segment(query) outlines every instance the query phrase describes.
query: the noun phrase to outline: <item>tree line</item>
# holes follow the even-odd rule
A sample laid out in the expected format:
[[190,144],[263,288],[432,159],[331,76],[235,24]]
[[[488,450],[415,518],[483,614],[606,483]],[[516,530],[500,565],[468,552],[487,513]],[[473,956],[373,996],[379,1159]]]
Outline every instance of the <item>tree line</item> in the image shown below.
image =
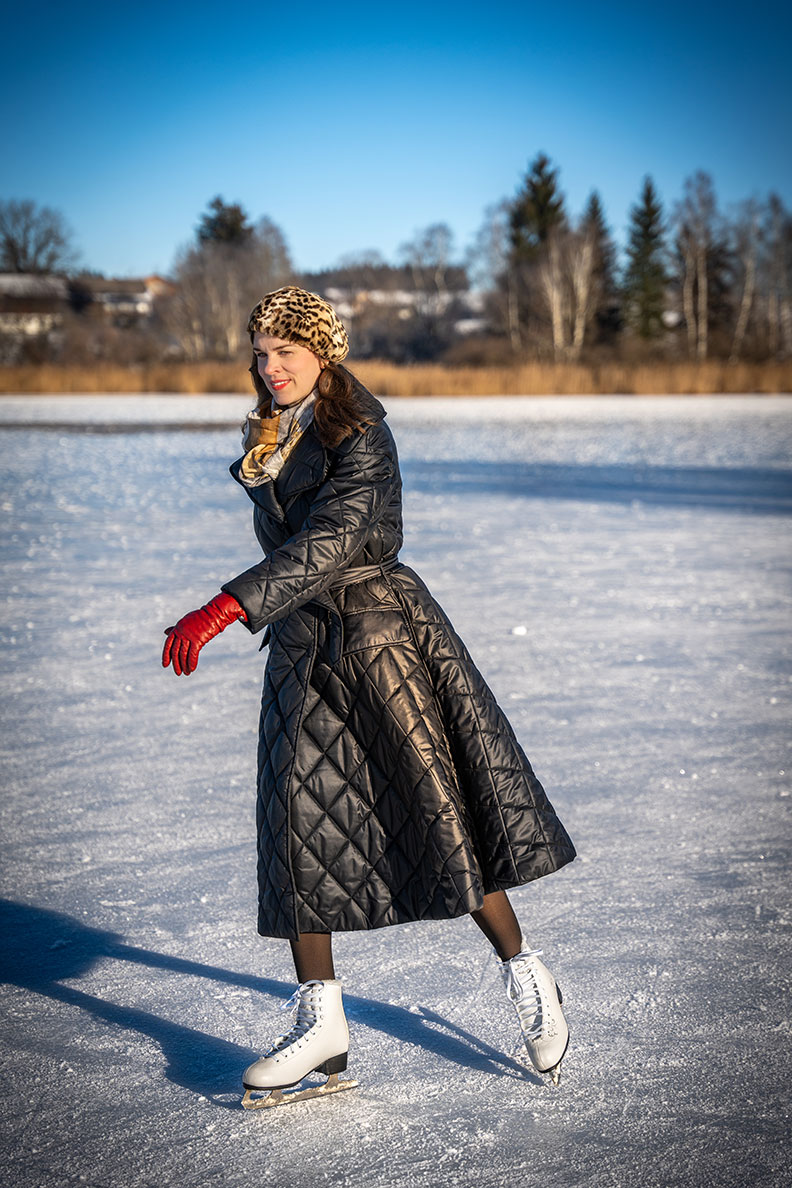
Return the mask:
[[646,177],[630,213],[623,263],[618,265],[616,247],[597,191],[593,191],[578,219],[568,213],[556,170],[547,156],[540,153],[533,161],[515,198],[491,210],[476,247],[485,269],[491,324],[507,337],[515,355],[549,356],[558,361],[578,361],[582,356],[675,357],[765,360],[787,358],[792,354],[792,218],[777,195],[744,201],[728,217],[719,210],[713,180],[701,170],[685,181],[682,197],[666,212],[650,175]]
[[[564,362],[674,358],[764,361],[792,357],[792,216],[777,195],[743,201],[727,214],[720,210],[712,178],[702,171],[685,180],[682,196],[666,209],[651,177],[646,176],[629,214],[627,237],[621,260],[598,192],[593,190],[579,216],[569,212],[556,165],[541,152],[531,162],[515,194],[490,207],[472,246],[458,254],[451,229],[442,221],[421,229],[401,247],[395,263],[373,250],[344,257],[331,269],[297,274],[282,230],[265,215],[254,222],[240,204],[214,197],[200,217],[194,236],[174,257],[170,289],[158,298],[146,324],[79,327],[87,302],[74,299],[74,314],[58,348],[66,362],[105,356],[134,363],[165,355],[189,361],[242,358],[246,352],[245,315],[264,291],[296,282],[336,300],[352,332],[356,357],[471,364],[542,359]],[[78,283],[72,237],[58,212],[26,202],[0,202],[0,271],[16,273],[69,273]]]

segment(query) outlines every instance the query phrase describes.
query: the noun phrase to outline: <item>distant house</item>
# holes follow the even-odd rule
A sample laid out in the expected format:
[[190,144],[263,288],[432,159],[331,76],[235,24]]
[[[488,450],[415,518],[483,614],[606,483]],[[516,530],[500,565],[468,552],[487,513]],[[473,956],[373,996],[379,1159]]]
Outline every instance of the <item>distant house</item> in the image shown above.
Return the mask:
[[38,359],[43,351],[60,350],[79,326],[88,338],[100,339],[104,328],[123,331],[151,326],[157,298],[171,296],[176,292],[176,286],[162,276],[152,275],[142,278],[107,278],[85,274],[73,277],[31,274],[0,273],[0,365],[17,363],[29,358]]
[[91,312],[99,313],[115,321],[120,318],[126,320],[134,320],[150,317],[153,307],[153,296],[147,288],[143,280],[131,279],[109,279],[88,277],[79,279],[78,283],[90,297]]
[[69,278],[49,275],[2,273],[0,277],[0,334],[20,339],[45,336],[60,328],[66,315],[70,310],[103,319],[122,327],[144,322],[152,317],[156,297],[171,295],[176,291],[173,284],[161,276],[153,275],[142,278],[108,278],[86,275]]
[[400,319],[404,320],[420,312],[430,312],[435,316],[444,316],[452,306],[460,314],[453,320],[454,332],[462,337],[483,331],[488,323],[483,315],[484,305],[484,295],[478,291],[459,288],[435,293],[430,293],[414,289],[368,289],[352,287],[344,288],[333,286],[323,288],[323,294],[335,307],[341,317],[350,321],[378,310],[390,310]]
[[27,339],[46,335],[60,327],[71,303],[69,282],[64,277],[13,273],[0,273],[0,334],[15,338]]
[[306,288],[324,295],[335,307],[341,316],[350,319],[389,313],[401,319],[407,319],[418,313],[442,316],[451,306],[468,305],[469,281],[465,269],[458,265],[448,265],[441,270],[388,265],[384,262],[363,263],[302,274],[301,282]]
[[144,278],[106,278],[87,276],[75,278],[74,287],[79,290],[81,303],[91,314],[105,317],[117,325],[129,325],[150,319],[154,311],[154,301],[158,297],[175,293],[175,285],[158,275],[151,275]]

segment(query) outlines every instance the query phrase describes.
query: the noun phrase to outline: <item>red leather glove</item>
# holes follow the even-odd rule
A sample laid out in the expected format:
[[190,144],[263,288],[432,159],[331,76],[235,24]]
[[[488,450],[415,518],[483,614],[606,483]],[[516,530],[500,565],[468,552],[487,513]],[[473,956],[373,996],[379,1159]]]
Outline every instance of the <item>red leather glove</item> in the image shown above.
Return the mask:
[[245,612],[235,598],[225,592],[221,592],[200,609],[190,612],[178,621],[177,625],[164,629],[167,636],[163,651],[162,666],[166,668],[171,663],[177,675],[189,675],[196,669],[201,648],[212,638],[221,632],[231,623],[239,619],[246,620]]

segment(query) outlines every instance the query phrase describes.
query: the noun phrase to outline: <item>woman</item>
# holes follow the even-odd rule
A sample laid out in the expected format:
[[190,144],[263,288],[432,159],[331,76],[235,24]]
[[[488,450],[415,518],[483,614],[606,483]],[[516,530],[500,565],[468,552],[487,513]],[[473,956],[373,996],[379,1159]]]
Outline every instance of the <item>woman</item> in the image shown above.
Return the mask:
[[[245,1105],[279,1104],[282,1090],[318,1070],[330,1076],[325,1092],[354,1083],[336,1081],[347,1062],[348,1034],[331,948],[332,933],[470,914],[496,951],[532,1064],[556,1082],[569,1037],[556,981],[524,939],[505,891],[556,870],[574,858],[574,849],[508,723],[453,627],[416,573],[397,559],[402,540],[401,483],[396,448],[381,405],[341,364],[349,349],[345,330],[333,308],[317,295],[290,286],[266,295],[249,317],[257,407],[248,419],[243,456],[230,469],[254,503],[254,526],[265,559],[225,584],[218,596],[168,629],[162,661],[180,675],[192,673],[204,643],[237,620],[269,644],[261,711],[258,772],[259,933],[289,939],[299,985],[289,1004],[297,1009],[294,1027],[244,1073]],[[250,1099],[251,1090],[275,1090],[269,1099]]]

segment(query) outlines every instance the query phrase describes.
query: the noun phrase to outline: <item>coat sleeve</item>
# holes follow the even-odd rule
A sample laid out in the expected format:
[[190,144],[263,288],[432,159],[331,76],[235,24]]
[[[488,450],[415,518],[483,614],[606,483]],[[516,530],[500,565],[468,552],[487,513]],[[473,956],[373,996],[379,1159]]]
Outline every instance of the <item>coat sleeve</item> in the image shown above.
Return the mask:
[[371,531],[383,514],[399,479],[398,467],[389,431],[380,422],[344,442],[337,461],[316,494],[307,517],[301,529],[259,563],[223,585],[221,589],[235,597],[246,612],[248,630],[254,633],[318,595],[332,583],[334,576],[360,553]]

